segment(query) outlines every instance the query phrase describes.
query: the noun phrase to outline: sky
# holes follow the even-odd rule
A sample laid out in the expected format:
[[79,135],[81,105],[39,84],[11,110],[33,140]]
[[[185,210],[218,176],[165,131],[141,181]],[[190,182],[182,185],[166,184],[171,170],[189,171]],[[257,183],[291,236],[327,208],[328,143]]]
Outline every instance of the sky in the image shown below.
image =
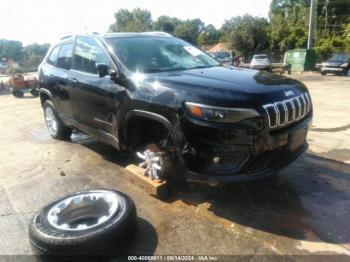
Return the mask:
[[200,1],[192,0],[103,0],[96,1],[88,0],[1,0],[0,31],[0,38],[19,40],[25,45],[36,42],[41,43],[51,43],[63,36],[72,33],[106,32],[111,24],[114,22],[114,14],[118,9],[122,8],[130,10],[137,7],[151,11],[153,21],[162,15],[174,16],[183,19],[188,19],[199,18],[207,24],[212,24],[219,29],[223,22],[231,17],[248,13],[255,16],[267,17],[271,0],[204,0]]

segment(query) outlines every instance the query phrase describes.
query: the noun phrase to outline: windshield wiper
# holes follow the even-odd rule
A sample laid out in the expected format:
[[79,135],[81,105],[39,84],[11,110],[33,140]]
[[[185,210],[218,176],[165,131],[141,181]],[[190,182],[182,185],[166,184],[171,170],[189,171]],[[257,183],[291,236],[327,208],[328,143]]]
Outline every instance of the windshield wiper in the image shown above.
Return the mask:
[[154,69],[146,69],[142,71],[145,73],[149,73],[164,72],[174,71],[181,70],[186,70],[186,68],[178,67],[180,68],[170,68]]
[[204,66],[203,64],[202,66],[198,66],[190,68],[187,69],[190,70],[195,69],[208,68],[216,66],[214,65],[206,65]]

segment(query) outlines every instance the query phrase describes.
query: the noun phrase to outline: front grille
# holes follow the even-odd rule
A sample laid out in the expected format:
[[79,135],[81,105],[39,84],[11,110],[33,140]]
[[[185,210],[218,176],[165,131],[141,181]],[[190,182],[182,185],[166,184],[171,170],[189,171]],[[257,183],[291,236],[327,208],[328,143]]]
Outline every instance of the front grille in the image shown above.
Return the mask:
[[297,121],[301,119],[310,112],[311,108],[311,101],[309,95],[306,93],[304,93],[299,96],[293,98],[275,102],[270,104],[262,105],[268,115],[269,125],[270,128],[274,128],[281,127],[286,125]]

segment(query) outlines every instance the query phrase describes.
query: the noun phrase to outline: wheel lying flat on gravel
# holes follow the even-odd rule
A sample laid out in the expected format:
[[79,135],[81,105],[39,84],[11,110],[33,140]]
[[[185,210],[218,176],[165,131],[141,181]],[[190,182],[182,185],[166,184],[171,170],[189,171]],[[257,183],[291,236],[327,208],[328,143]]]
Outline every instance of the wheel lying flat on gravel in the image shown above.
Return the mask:
[[71,135],[72,131],[72,129],[64,125],[57,112],[53,103],[49,100],[45,101],[45,102],[43,107],[44,111],[45,122],[47,127],[50,134],[53,138],[62,140],[69,139]]
[[136,209],[134,203],[131,198],[121,192],[110,190],[88,190],[90,191],[79,192],[59,200],[43,208],[39,214],[35,215],[31,223],[29,231],[30,242],[35,253],[44,256],[68,256],[77,255],[81,256],[93,254],[112,254],[118,251],[119,247],[136,227]]

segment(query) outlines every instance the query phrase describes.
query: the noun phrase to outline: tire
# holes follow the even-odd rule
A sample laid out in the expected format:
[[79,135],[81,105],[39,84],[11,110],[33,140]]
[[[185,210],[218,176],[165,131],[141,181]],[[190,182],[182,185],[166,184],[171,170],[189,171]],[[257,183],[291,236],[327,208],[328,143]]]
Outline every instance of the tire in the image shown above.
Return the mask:
[[36,89],[31,89],[30,92],[32,96],[37,97],[39,96],[39,91]]
[[50,100],[46,100],[43,107],[44,111],[45,122],[47,127],[50,134],[54,139],[65,140],[69,139],[72,133],[72,129],[64,125],[57,112],[54,105]]
[[15,96],[17,98],[23,98],[24,94],[22,91],[17,90],[13,92],[13,96]]
[[322,71],[321,70],[321,75],[323,75],[323,76],[327,74],[326,72]]
[[[32,248],[35,253],[42,256],[51,256],[63,258],[68,258],[72,256],[103,255],[110,255],[121,251],[120,248],[124,246],[126,238],[132,236],[132,232],[136,229],[136,209],[133,200],[128,196],[118,191],[101,189],[79,192],[56,201],[43,208],[32,220],[29,230],[29,237]],[[109,217],[104,221],[100,222],[97,220],[104,216]],[[75,199],[68,204],[64,202],[69,198]],[[111,210],[112,203],[116,203],[116,209]],[[57,212],[57,208],[63,205],[66,205]],[[78,228],[84,224],[88,227],[86,228]],[[106,198],[110,200],[111,205],[107,204]],[[78,198],[82,204],[76,203]],[[94,221],[91,225],[86,221]],[[90,196],[85,198],[80,198],[82,196]],[[56,220],[51,218],[60,218]]]

